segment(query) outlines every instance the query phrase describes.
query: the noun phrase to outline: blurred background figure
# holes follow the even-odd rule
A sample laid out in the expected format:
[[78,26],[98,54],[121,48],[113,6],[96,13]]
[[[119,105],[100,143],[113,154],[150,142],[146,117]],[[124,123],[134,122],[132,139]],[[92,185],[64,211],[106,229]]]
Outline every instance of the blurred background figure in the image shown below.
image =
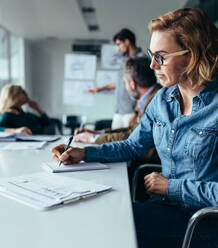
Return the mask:
[[78,142],[82,142],[92,144],[92,143],[99,144],[127,139],[134,129],[138,126],[139,122],[145,111],[148,105],[156,93],[161,87],[157,82],[154,72],[150,67],[151,60],[145,57],[130,57],[125,61],[123,69],[123,84],[131,98],[137,100],[137,106],[138,111],[135,119],[129,126],[125,128],[113,129],[95,130],[85,129],[76,129],[74,135],[74,141]]
[[[29,98],[26,92],[21,86],[17,85],[7,85],[3,87],[0,95],[0,110],[1,114],[0,119],[0,125],[6,132],[8,128],[21,128],[13,131],[24,132],[31,134],[55,134],[54,126],[52,122],[46,114],[39,106],[36,102]],[[26,104],[35,111],[36,111],[38,115],[28,112],[26,112],[21,108]]]
[[[131,98],[128,93],[125,87],[123,80],[123,70],[121,69],[119,74],[119,78],[118,82],[109,84],[102,87],[100,87],[89,89],[89,92],[95,93],[100,92],[104,90],[110,90],[115,89],[115,95],[116,99],[115,112],[112,123],[112,129],[115,129],[124,127],[128,127],[131,121],[134,122],[137,116],[134,111],[136,104],[136,100]],[[114,35],[113,40],[117,47],[123,58],[123,63],[130,57],[146,57],[142,49],[136,46],[136,39],[135,35],[131,30],[124,28]]]

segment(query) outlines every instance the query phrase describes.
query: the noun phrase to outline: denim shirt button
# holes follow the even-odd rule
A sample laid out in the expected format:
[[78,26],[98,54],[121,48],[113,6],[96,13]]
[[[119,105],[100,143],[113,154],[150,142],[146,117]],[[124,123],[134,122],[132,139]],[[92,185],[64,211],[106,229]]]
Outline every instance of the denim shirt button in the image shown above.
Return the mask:
[[168,146],[167,150],[170,151],[171,150]]
[[171,133],[173,133],[174,135],[175,131],[174,128],[173,130],[172,128]]
[[202,135],[204,133],[201,131],[200,130],[199,135]]

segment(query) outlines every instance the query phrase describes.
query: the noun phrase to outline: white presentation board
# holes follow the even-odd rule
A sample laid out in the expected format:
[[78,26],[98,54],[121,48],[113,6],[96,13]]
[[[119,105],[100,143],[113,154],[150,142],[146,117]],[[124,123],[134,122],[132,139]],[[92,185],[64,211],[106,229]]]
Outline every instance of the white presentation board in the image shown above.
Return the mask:
[[95,79],[96,65],[97,61],[97,57],[94,55],[74,54],[65,54],[65,68],[64,66],[65,74],[65,79],[72,79],[89,80],[93,80]]
[[101,64],[102,68],[109,69],[120,69],[122,64],[123,57],[119,52],[116,45],[106,44],[104,45],[102,45],[101,52]]
[[94,101],[94,97],[93,94],[89,93],[88,90],[88,89],[93,87],[93,83],[89,81],[69,80],[64,80],[63,86],[64,84],[63,95],[63,104],[70,105],[82,105],[87,106],[92,105]]

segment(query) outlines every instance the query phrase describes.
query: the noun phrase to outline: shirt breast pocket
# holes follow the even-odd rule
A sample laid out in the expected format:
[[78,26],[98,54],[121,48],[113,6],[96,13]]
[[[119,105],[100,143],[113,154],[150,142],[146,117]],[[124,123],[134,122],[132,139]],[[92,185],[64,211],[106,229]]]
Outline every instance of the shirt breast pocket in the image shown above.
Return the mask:
[[191,128],[191,132],[188,136],[185,143],[185,147],[184,150],[185,154],[190,156],[196,159],[201,158],[205,158],[209,157],[213,148],[214,143],[217,137],[218,131],[218,130],[207,128]]
[[158,120],[154,120],[153,130],[153,134],[154,142],[156,146],[159,146],[163,138],[164,132],[165,127],[166,123],[162,121]]

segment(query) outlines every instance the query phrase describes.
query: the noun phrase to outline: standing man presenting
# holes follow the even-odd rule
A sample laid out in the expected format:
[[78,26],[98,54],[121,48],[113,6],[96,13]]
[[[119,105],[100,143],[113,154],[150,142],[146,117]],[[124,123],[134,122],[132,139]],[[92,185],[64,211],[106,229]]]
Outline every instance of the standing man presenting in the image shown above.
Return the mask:
[[[136,101],[130,97],[126,89],[125,90],[125,85],[123,81],[123,70],[121,69],[119,74],[119,78],[117,83],[113,83],[100,87],[91,89],[88,91],[94,93],[106,90],[110,90],[115,89],[116,100],[115,113],[113,117],[112,128],[113,129],[117,128],[128,127],[130,120],[136,118],[136,114],[134,112]],[[119,50],[123,56],[123,65],[128,57],[144,57],[146,56],[141,49],[136,46],[136,41],[135,34],[127,28],[121,30],[121,31],[114,35],[113,40],[117,46]]]

